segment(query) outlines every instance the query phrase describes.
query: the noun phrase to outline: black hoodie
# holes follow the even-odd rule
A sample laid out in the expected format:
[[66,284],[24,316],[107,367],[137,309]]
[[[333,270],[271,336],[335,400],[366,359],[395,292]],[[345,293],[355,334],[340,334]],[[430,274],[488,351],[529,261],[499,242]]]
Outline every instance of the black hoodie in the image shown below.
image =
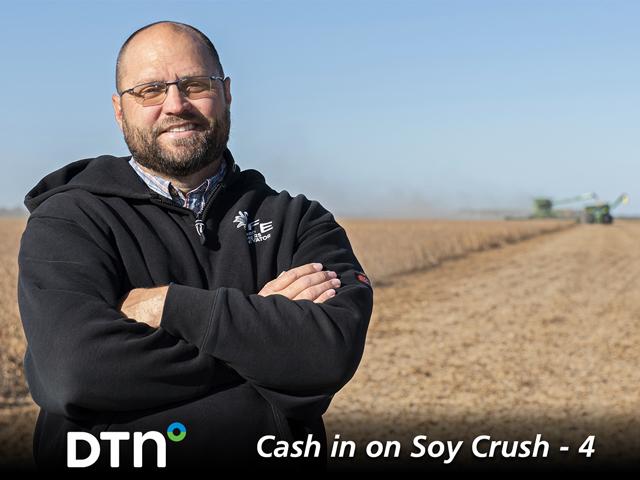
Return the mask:
[[[167,466],[249,465],[258,459],[256,444],[263,435],[274,435],[278,441],[306,438],[309,433],[322,444],[321,463],[327,449],[322,417],[334,395],[353,375],[361,359],[374,295],[343,229],[319,202],[271,189],[257,170],[241,170],[227,150],[227,172],[206,205],[201,218],[151,191],[128,164],[129,157],[104,156],[76,161],[46,176],[26,197],[25,204],[31,213],[20,245],[18,302],[28,345],[25,357],[25,372],[31,394],[41,409],[34,436],[34,456],[39,467],[66,466],[67,431],[91,432],[97,439],[102,431],[165,432],[169,423],[180,422],[188,429],[184,442],[167,442]],[[293,301],[281,295],[261,296],[256,293],[282,271],[311,262],[321,262],[326,270],[336,271],[342,283],[334,297],[320,304],[307,300]],[[170,284],[158,330],[123,316],[118,306],[129,290]],[[122,467],[130,461],[131,448],[124,441],[120,450]],[[109,444],[104,442],[98,465],[109,460]],[[155,465],[155,449],[146,465]]]

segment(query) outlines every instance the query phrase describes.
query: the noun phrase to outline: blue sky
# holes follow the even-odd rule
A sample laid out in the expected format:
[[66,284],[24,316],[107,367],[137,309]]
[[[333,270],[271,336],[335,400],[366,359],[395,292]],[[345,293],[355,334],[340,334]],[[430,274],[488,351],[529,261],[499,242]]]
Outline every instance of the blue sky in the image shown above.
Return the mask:
[[43,175],[71,161],[107,153],[125,156],[128,152],[113,118],[110,97],[114,89],[114,62],[121,43],[140,26],[166,18],[192,24],[210,36],[217,47],[227,74],[233,79],[232,134],[230,146],[241,168],[258,168],[274,188],[307,194],[338,215],[433,216],[452,214],[460,210],[526,208],[535,195],[565,197],[593,190],[609,201],[625,190],[632,200],[619,213],[640,215],[640,122],[640,2],[608,0],[502,1],[197,1],[12,2],[4,5],[0,21],[0,56],[4,64],[1,79],[3,113],[0,117],[3,175],[0,206],[15,206]]

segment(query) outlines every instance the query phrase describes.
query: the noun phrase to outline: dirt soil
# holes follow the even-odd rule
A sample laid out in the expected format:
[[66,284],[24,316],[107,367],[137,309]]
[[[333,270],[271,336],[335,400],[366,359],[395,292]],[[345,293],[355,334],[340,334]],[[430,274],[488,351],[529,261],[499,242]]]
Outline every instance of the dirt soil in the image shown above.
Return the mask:
[[[391,285],[375,288],[375,307],[363,360],[354,378],[336,397],[325,418],[330,442],[336,433],[363,446],[368,440],[401,440],[406,444],[415,435],[425,434],[431,439],[470,439],[485,433],[496,439],[515,440],[534,439],[537,432],[550,442],[555,456],[573,454],[588,435],[595,435],[596,458],[640,458],[640,389],[640,223],[619,222],[611,226],[585,225],[446,263],[437,268],[418,273],[394,277]],[[557,454],[560,445],[570,445],[570,453]]]
[[[414,435],[427,435],[430,440],[469,440],[484,433],[501,440],[529,440],[540,432],[557,453],[558,445],[571,445],[571,456],[588,435],[595,435],[596,458],[640,457],[640,388],[640,247],[640,222],[618,222],[611,226],[579,226],[449,261],[423,271],[388,277],[375,286],[375,306],[364,357],[353,380],[337,395],[325,417],[329,442],[337,434],[362,446],[368,439],[409,441]],[[0,406],[0,463],[31,458],[30,445],[36,407],[14,395]],[[11,288],[15,288],[15,270],[5,272]],[[331,459],[332,465],[349,465],[347,460]]]

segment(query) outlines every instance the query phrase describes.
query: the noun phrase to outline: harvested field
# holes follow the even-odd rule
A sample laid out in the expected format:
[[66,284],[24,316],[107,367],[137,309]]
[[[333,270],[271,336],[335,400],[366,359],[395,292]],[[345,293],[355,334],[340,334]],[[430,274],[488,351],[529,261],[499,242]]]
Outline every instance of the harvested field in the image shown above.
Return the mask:
[[409,220],[337,220],[347,231],[356,255],[372,279],[383,282],[393,275],[424,270],[438,265],[444,261],[463,257],[470,253],[499,247],[524,240],[535,236],[568,228],[575,226],[575,222],[565,220],[495,221]]
[[[477,435],[488,434],[497,439],[533,439],[538,432],[556,447],[553,457],[560,461],[572,461],[573,456],[559,458],[558,445],[571,445],[573,454],[588,435],[596,435],[596,458],[612,463],[640,457],[639,421],[640,307],[640,222],[619,222],[611,226],[584,225],[443,264],[436,269],[393,277],[393,282],[376,288],[374,312],[362,364],[354,378],[335,398],[326,419],[329,440],[336,433],[363,446],[369,440],[400,440],[410,446],[410,438],[422,434],[434,439],[470,440]],[[431,465],[442,465],[442,461],[433,460]]]
[[[629,435],[640,427],[635,413],[640,409],[639,380],[640,341],[638,279],[640,272],[640,223],[618,222],[612,226],[584,225],[550,221],[524,222],[386,221],[340,220],[375,288],[375,306],[363,361],[353,380],[337,396],[325,417],[329,440],[338,432],[345,439],[406,440],[421,433],[432,438],[465,440],[482,433],[502,435],[505,440],[541,432],[548,441],[565,441],[574,446],[588,434],[597,434],[596,453],[602,456],[630,455],[640,450],[639,442]],[[0,461],[29,458],[31,434],[36,408],[30,403],[21,370],[24,342],[15,302],[18,243],[24,220],[1,220],[5,243],[0,243],[0,260],[3,272],[0,302],[0,342],[2,346],[0,392]]]

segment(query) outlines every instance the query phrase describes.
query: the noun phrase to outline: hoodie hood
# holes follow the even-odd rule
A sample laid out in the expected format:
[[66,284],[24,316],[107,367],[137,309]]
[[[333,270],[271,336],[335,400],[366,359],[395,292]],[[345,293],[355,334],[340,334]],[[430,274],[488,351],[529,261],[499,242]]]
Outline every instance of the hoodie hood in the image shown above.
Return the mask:
[[[31,212],[48,198],[58,193],[75,189],[85,190],[100,196],[116,196],[124,198],[146,200],[151,198],[153,194],[144,182],[131,167],[128,163],[132,156],[118,157],[107,155],[75,161],[47,175],[33,188],[27,194],[24,201],[26,207]],[[227,148],[223,154],[223,160],[228,165],[222,183],[228,186],[237,181],[242,171]],[[251,173],[259,175],[259,180],[264,181],[264,177],[255,170],[248,170],[243,173]]]

